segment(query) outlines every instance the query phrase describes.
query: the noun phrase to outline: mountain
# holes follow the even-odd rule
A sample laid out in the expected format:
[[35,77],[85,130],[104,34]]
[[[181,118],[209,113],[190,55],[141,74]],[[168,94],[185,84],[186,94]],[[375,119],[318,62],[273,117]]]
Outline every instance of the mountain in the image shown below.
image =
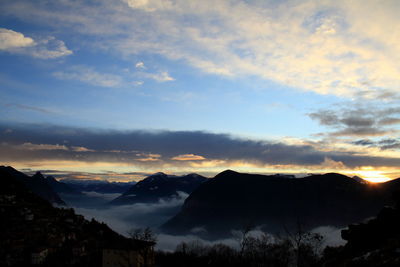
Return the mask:
[[59,181],[67,185],[73,189],[80,192],[95,192],[104,194],[105,193],[122,193],[128,190],[131,186],[135,184],[135,181],[127,182],[110,182],[103,180],[73,179],[63,179]]
[[361,183],[356,180],[340,174],[332,173],[321,175],[312,175],[304,178],[290,179],[280,177],[239,173],[227,170],[199,186],[186,200],[180,212],[161,227],[164,232],[176,234],[188,234],[191,230],[205,228],[209,237],[226,236],[234,229],[241,229],[247,225],[262,226],[263,230],[274,233],[293,231],[301,225],[303,229],[311,229],[319,226],[328,225],[340,227],[359,221],[374,215],[388,202],[393,191],[400,187],[400,181],[393,181],[383,184],[369,184]]
[[55,192],[64,194],[68,194],[77,195],[81,194],[81,192],[73,188],[67,184],[62,182],[57,181],[53,176],[47,176],[46,179],[47,182]]
[[30,190],[37,195],[50,202],[56,204],[61,205],[65,205],[65,203],[54,190],[50,186],[47,181],[39,171],[34,176],[30,177],[18,171],[11,167],[0,166],[0,179],[6,179],[5,177],[9,177],[7,179],[14,179],[23,184]]
[[170,198],[178,195],[178,192],[183,192],[189,194],[208,179],[204,177],[194,173],[182,176],[167,175],[163,173],[157,173],[147,177],[133,186],[123,194],[110,202],[110,204],[116,205],[120,205],[138,203],[145,203],[156,202],[160,199],[165,198]]
[[[29,189],[29,184],[24,182],[25,177],[20,173],[9,167],[0,167],[0,228],[0,266],[102,266],[102,262],[110,262],[109,266],[139,266],[138,263],[152,260],[152,254],[143,254],[142,251],[152,251],[153,242],[132,239],[124,237],[110,229],[106,224],[100,223],[93,219],[89,221],[82,216],[75,214],[74,209],[58,208],[54,207],[46,200],[36,194]],[[40,179],[40,173],[34,178],[27,177],[31,179]]]

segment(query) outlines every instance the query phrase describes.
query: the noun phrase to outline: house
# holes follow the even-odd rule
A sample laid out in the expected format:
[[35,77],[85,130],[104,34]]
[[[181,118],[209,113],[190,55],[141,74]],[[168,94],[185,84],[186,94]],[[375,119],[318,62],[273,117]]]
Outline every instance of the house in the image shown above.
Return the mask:
[[139,240],[130,240],[127,242],[120,243],[117,245],[111,246],[103,249],[102,254],[102,266],[105,267],[144,267],[154,267],[154,248],[155,242],[151,242]]

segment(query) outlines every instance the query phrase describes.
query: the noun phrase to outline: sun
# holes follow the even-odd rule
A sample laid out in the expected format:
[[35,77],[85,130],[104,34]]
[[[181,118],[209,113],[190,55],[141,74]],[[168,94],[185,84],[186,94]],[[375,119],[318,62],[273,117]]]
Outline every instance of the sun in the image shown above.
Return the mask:
[[356,175],[361,177],[369,182],[376,183],[380,183],[390,181],[391,179],[384,175],[381,171],[371,170],[363,170],[355,172]]

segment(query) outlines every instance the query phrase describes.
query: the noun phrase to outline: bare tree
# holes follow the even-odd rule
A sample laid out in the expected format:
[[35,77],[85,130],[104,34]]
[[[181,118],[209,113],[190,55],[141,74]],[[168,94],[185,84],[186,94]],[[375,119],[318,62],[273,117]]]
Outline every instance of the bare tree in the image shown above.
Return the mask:
[[295,266],[300,267],[310,266],[314,264],[312,263],[317,260],[323,241],[323,236],[317,233],[312,233],[304,230],[304,225],[297,219],[297,229],[293,232],[289,231],[285,226],[285,230],[287,234],[287,237],[293,249],[294,254]]
[[[129,237],[135,240],[138,240],[147,242],[154,243],[155,244],[157,240],[157,237],[153,230],[152,230],[148,227],[144,228],[138,228],[129,230],[128,233]],[[153,264],[149,262],[150,255],[154,254],[153,249],[153,243],[149,248],[146,247],[138,250],[139,255],[143,258],[144,264],[145,267],[150,266]]]
[[249,236],[250,232],[254,229],[254,225],[250,223],[247,223],[243,225],[243,226],[240,230],[235,233],[235,239],[238,241],[239,245],[239,252],[241,256],[243,256],[246,249],[249,246],[251,242],[251,237]]
[[130,238],[137,240],[145,241],[150,242],[156,242],[157,240],[157,236],[153,230],[151,228],[147,227],[145,228],[134,228],[128,231],[128,234]]

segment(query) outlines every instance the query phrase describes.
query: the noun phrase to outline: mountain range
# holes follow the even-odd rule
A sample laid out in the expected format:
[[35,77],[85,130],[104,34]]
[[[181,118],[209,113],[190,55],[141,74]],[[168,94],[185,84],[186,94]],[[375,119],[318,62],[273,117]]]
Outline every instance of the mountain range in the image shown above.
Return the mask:
[[72,187],[67,184],[63,182],[58,181],[52,176],[48,176],[45,178],[47,182],[51,187],[54,191],[60,194],[81,195],[81,192]]
[[149,176],[132,186],[123,194],[110,202],[113,205],[122,205],[138,203],[153,203],[158,201],[161,199],[166,199],[178,196],[178,192],[182,192],[189,194],[208,179],[204,177],[194,173],[182,176],[167,175],[167,174],[161,172]]
[[64,205],[66,204],[55,191],[44,176],[39,172],[31,177],[20,172],[11,167],[7,166],[0,166],[0,179],[7,179],[4,177],[12,177],[31,191],[35,194],[48,201],[53,204]]
[[[195,233],[206,238],[217,238],[231,235],[232,230],[237,230],[250,225],[259,227],[263,230],[272,233],[280,233],[295,231],[300,227],[304,230],[309,230],[321,226],[329,226],[342,227],[352,223],[359,222],[373,216],[386,205],[392,204],[391,196],[395,192],[400,190],[400,179],[378,184],[366,183],[358,178],[352,178],[336,173],[331,173],[320,175],[313,175],[303,178],[295,178],[291,176],[246,174],[227,170],[210,179],[196,174],[190,174],[182,176],[167,175],[163,173],[156,173],[131,186],[121,195],[109,203],[115,205],[121,205],[139,203],[154,203],[162,199],[171,199],[183,192],[189,195],[180,211],[161,226],[161,230],[166,233],[183,235]],[[66,180],[58,181],[52,176],[45,178],[39,171],[31,177],[17,171],[11,167],[1,166],[0,171],[0,180],[10,176],[38,196],[54,204],[66,205],[58,194],[80,196],[81,192],[77,188],[100,188],[98,183],[86,181],[77,181],[74,186]],[[110,186],[107,190],[119,184],[106,182],[101,185]]]
[[77,191],[82,192],[93,192],[110,194],[113,193],[121,193],[121,194],[125,192],[137,182],[132,181],[128,182],[109,182],[105,180],[98,180],[78,179],[62,179],[58,181],[67,185],[71,188]]
[[380,184],[373,184],[363,183],[355,179],[336,173],[330,173],[322,175],[313,175],[303,178],[292,179],[274,175],[270,176],[240,173],[228,170],[203,183],[195,190],[194,190],[186,200],[180,212],[161,227],[164,232],[183,235],[192,233],[200,229],[205,237],[220,237],[230,235],[232,230],[241,229],[249,225],[260,226],[263,230],[273,233],[283,233],[289,231],[296,231],[300,226],[304,230],[309,230],[319,226],[331,226],[342,227],[354,222],[358,222],[376,214],[384,205],[389,203],[392,193],[400,188],[400,179]]

